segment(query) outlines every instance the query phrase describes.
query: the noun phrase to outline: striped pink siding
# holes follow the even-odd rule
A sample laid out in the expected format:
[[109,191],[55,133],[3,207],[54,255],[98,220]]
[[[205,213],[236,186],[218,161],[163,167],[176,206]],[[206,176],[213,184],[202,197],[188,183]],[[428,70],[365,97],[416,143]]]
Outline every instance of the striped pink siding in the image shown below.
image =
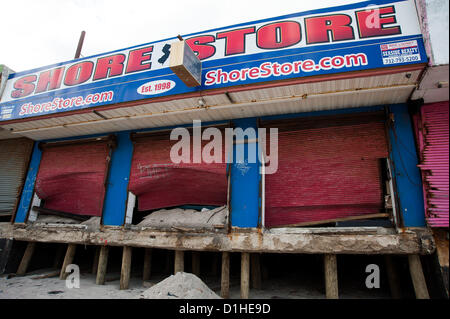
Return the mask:
[[419,132],[419,143],[421,151],[421,163],[419,166],[422,172],[422,176],[425,190],[425,205],[427,222],[432,227],[449,227],[449,101],[424,105],[421,109],[421,120],[418,124],[422,127]]

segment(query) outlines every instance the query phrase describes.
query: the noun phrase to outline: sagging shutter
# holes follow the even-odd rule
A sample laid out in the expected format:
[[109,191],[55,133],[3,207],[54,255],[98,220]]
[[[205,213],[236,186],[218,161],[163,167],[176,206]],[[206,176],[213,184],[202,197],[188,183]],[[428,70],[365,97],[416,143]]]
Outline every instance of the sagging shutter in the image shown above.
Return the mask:
[[421,107],[421,120],[419,134],[421,156],[421,162],[419,166],[422,172],[424,188],[426,211],[426,217],[428,224],[432,227],[449,227],[449,101],[446,102],[436,103],[425,105]]
[[94,216],[101,216],[105,192],[105,180],[107,176],[110,153],[110,145],[106,140],[87,143],[49,146],[43,148],[42,157],[36,181],[35,191],[40,198],[44,200],[44,208],[71,214]]
[[296,225],[304,223],[337,219],[346,217],[380,213],[384,205],[380,159],[388,156],[383,113],[360,115],[330,118],[313,118],[290,121],[286,124],[278,123],[266,123],[265,127],[279,127],[278,162],[278,171],[274,174],[266,176],[266,214],[265,223],[266,227],[288,225]]
[[[223,155],[220,163],[205,163],[202,159],[202,163],[193,163],[192,138],[191,134],[190,163],[173,163],[170,157],[170,149],[179,141],[170,141],[170,134],[162,134],[146,135],[134,138],[134,150],[130,177],[129,190],[138,197],[138,210],[143,211],[185,205],[202,205],[221,206],[227,204],[227,187],[226,164]],[[222,139],[222,155],[224,152],[225,143]],[[205,145],[210,141],[202,141],[202,150]]]
[[33,142],[34,141],[22,138],[17,139],[0,140],[0,216],[5,216],[12,215],[14,212],[21,192],[33,146]]

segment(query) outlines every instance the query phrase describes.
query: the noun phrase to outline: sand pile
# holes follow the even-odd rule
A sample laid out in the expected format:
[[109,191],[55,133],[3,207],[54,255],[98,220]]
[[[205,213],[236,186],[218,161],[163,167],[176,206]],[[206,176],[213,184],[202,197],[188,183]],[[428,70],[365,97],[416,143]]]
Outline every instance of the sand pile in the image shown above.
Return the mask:
[[141,299],[222,299],[213,291],[200,279],[191,273],[179,272],[175,275],[172,275],[142,293]]
[[152,213],[146,216],[143,221],[138,224],[138,226],[147,227],[181,227],[204,228],[214,228],[215,225],[225,225],[227,221],[228,211],[227,206],[223,206],[211,210],[205,209],[201,211],[190,209],[183,209],[179,208],[173,209],[163,209]]

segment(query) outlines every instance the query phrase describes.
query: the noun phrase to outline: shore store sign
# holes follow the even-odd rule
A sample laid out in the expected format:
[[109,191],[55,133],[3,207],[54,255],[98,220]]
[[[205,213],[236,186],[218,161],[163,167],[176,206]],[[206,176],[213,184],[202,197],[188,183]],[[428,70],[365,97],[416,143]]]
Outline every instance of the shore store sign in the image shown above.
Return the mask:
[[211,89],[320,75],[421,63],[427,62],[414,2],[410,0],[400,1],[386,1],[378,0],[300,13],[183,36],[187,43],[202,62],[202,73],[201,86],[187,87],[169,68],[171,45],[179,39],[174,38],[116,51],[10,75],[0,101],[0,122],[89,108],[98,106]]

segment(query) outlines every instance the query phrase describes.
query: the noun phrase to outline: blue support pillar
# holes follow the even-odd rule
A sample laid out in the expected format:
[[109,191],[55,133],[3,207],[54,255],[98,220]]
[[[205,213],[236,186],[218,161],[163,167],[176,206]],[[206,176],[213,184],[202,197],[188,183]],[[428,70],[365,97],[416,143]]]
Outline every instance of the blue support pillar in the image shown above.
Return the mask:
[[425,219],[423,193],[422,182],[419,168],[417,167],[418,163],[418,158],[415,145],[413,128],[407,105],[402,104],[390,106],[390,111],[394,116],[394,123],[390,126],[389,133],[392,149],[390,154],[390,158],[394,166],[393,171],[396,184],[399,201],[399,211],[403,217],[404,227],[421,227],[425,226]]
[[[257,151],[258,147],[257,141],[251,140],[246,143],[242,144],[243,140],[237,136],[236,143],[233,147],[233,162],[231,165],[231,176],[230,180],[231,186],[231,223],[233,227],[249,228],[250,227],[258,227],[259,222],[260,200],[260,193],[259,189],[260,179],[258,155]],[[232,121],[236,127],[245,130],[248,128],[255,129],[257,139],[257,123],[256,118],[251,118],[247,119],[241,119]],[[249,151],[254,146],[256,150],[256,162],[253,162],[252,157],[249,157]],[[244,145],[245,153],[240,160],[237,150]]]
[[38,146],[40,142],[35,142],[27,174],[22,192],[14,222],[17,223],[23,223],[26,221],[28,213],[33,197],[35,183],[41,160],[42,153]]
[[133,145],[129,133],[122,132],[117,134],[117,146],[114,150],[111,160],[108,180],[103,211],[103,225],[112,226],[122,226],[125,220],[129,178],[131,167],[133,149]]

